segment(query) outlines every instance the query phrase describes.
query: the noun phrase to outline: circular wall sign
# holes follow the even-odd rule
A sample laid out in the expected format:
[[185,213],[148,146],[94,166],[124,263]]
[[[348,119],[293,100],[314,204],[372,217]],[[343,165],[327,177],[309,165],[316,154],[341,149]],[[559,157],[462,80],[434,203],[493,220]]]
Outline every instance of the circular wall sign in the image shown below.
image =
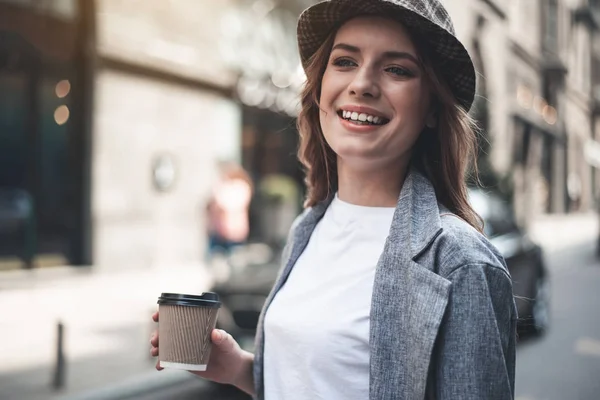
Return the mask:
[[169,191],[174,185],[177,175],[177,169],[174,157],[168,154],[163,154],[156,157],[153,162],[152,169],[152,174],[154,187],[159,191],[164,192]]

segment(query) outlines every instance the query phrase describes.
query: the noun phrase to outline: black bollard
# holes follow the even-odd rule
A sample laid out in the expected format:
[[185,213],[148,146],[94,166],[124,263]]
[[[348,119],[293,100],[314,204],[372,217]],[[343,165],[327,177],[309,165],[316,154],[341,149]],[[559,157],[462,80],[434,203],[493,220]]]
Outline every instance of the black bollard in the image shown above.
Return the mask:
[[64,345],[64,326],[62,322],[58,322],[57,327],[57,337],[56,356],[56,360],[54,373],[53,386],[54,389],[60,389],[64,387],[65,381],[65,368]]

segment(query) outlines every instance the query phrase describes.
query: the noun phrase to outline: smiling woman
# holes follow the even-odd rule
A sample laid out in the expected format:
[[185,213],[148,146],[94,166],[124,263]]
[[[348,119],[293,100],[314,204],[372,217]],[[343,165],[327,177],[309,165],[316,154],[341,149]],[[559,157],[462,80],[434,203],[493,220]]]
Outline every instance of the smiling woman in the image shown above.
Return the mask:
[[279,279],[267,301],[258,330],[254,370],[258,398],[397,399],[437,398],[442,399],[510,399],[514,393],[515,310],[510,279],[501,255],[482,235],[482,222],[468,201],[465,177],[470,167],[477,173],[475,161],[476,129],[468,114],[475,91],[474,69],[468,53],[455,37],[449,16],[438,1],[369,1],[332,0],[309,8],[300,18],[298,30],[300,52],[307,79],[302,95],[298,125],[301,138],[299,157],[305,167],[308,195],[305,204],[307,211],[298,220],[291,234]]
[[[361,170],[372,168],[393,173],[395,177],[378,174],[381,179],[401,184],[410,161],[427,174],[443,204],[477,229],[482,230],[481,221],[467,202],[464,177],[469,167],[477,174],[475,159],[475,125],[457,99],[436,65],[424,40],[411,34],[404,26],[394,19],[374,16],[364,16],[350,20],[338,30],[331,32],[321,45],[306,62],[307,81],[302,97],[303,106],[299,120],[301,139],[299,157],[307,168],[306,182],[310,192],[305,206],[312,206],[326,199],[337,190],[339,179],[344,179],[344,167],[338,172],[338,162],[352,162]],[[358,149],[363,152],[373,151],[372,157],[357,158],[348,153],[357,140],[368,141],[367,145],[357,143]],[[348,133],[373,131],[374,135],[359,135],[354,142],[345,140],[336,127]],[[376,129],[374,125],[387,125],[385,131]],[[390,163],[399,167],[387,169],[385,165]],[[395,204],[396,199],[390,198],[387,204]],[[344,148],[336,148],[341,140]],[[336,90],[344,93],[331,94]]]
[[243,352],[231,338],[219,335],[205,377],[235,385],[260,399],[397,400],[422,399],[501,400],[514,398],[516,311],[510,276],[502,256],[482,234],[482,223],[468,202],[465,176],[475,148],[475,132],[468,114],[475,92],[475,72],[467,51],[455,36],[451,20],[439,0],[328,0],[310,7],[301,16],[297,27],[300,55],[307,79],[301,100],[299,158],[305,167],[308,190],[305,212],[295,221],[282,257],[282,269],[264,305],[257,328],[255,354]]

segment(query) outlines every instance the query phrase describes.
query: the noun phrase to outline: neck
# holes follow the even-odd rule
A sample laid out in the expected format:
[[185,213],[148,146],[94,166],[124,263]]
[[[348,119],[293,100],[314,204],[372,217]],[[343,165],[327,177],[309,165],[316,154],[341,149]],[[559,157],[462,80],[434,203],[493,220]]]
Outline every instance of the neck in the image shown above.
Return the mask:
[[351,167],[338,158],[337,166],[338,180],[338,197],[343,201],[352,204],[373,207],[395,207],[397,203],[408,169],[408,162],[397,163],[392,167],[379,168],[371,170],[358,170]]

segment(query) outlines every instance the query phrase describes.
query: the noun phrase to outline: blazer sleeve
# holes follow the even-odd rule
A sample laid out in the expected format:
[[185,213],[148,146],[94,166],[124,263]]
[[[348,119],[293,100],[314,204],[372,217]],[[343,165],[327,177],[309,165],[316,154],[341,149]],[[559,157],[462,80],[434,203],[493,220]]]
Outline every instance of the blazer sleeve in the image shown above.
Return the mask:
[[506,271],[500,267],[482,264],[460,266],[447,277],[452,283],[449,301],[436,344],[433,371],[435,398],[439,400],[452,400],[456,399],[471,400],[509,400],[514,398],[516,330],[517,313],[513,296],[511,279]]

